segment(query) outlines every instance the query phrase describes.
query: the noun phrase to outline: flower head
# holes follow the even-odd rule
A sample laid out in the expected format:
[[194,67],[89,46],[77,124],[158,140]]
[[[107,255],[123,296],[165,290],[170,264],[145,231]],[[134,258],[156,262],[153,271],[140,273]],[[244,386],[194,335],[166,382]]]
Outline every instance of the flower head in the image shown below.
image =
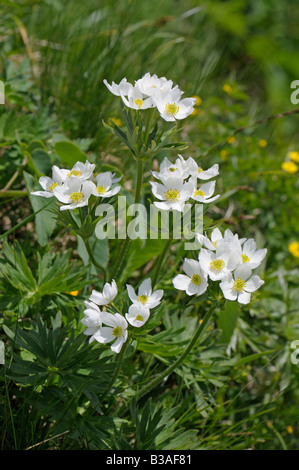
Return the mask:
[[93,335],[94,339],[100,343],[107,343],[114,342],[111,346],[111,350],[116,353],[119,353],[123,345],[126,341],[128,336],[127,327],[128,325],[126,320],[123,316],[118,313],[114,314],[107,312],[102,312],[102,323],[109,326],[103,326],[96,331]]
[[95,338],[94,336],[99,330],[102,326],[102,313],[98,307],[93,302],[85,301],[84,302],[85,306],[87,307],[84,311],[84,317],[81,321],[82,324],[87,327],[85,331],[84,332],[85,335],[90,336],[89,343],[91,343]]
[[121,187],[119,185],[112,188],[111,187],[115,180],[114,181],[112,173],[108,171],[108,172],[101,173],[95,176],[95,186],[93,189],[92,194],[97,197],[102,197],[107,198],[111,197],[119,192]]
[[112,280],[111,284],[108,283],[108,282],[104,285],[102,293],[95,290],[93,290],[90,296],[90,301],[100,306],[109,304],[113,301],[116,296],[118,292],[117,286],[115,280]]
[[143,305],[139,303],[133,303],[129,308],[128,313],[125,314],[126,319],[128,323],[135,327],[139,327],[143,326],[148,319],[150,315],[150,311],[149,308],[148,308]]
[[152,292],[151,282],[150,278],[144,280],[141,284],[138,289],[138,293],[136,295],[134,288],[128,284],[127,287],[128,295],[133,304],[137,304],[145,307],[149,309],[153,308],[160,304],[161,298],[163,297],[164,291],[162,290],[157,290]]
[[189,181],[185,182],[180,174],[176,174],[175,172],[168,176],[163,177],[162,184],[155,182],[150,182],[152,189],[153,194],[163,202],[154,202],[154,205],[160,209],[165,210],[176,210],[182,212],[184,209],[185,202],[190,198],[194,191],[196,186],[196,181],[194,178],[190,178]]
[[229,276],[220,283],[220,287],[222,291],[225,298],[232,301],[236,300],[242,304],[249,304],[251,297],[251,293],[257,290],[265,282],[257,275],[252,275],[252,271],[249,266],[241,265],[236,267],[234,272],[229,274]]
[[183,270],[186,274],[178,274],[173,280],[173,284],[176,289],[181,290],[185,290],[186,294],[190,296],[193,295],[200,295],[204,293],[207,289],[208,285],[207,280],[207,274],[203,270],[199,262],[195,260],[185,258],[183,265]]
[[93,182],[88,180],[82,181],[80,177],[71,175],[68,180],[65,181],[63,185],[59,187],[55,187],[53,191],[56,198],[65,205],[60,207],[60,210],[71,210],[88,205],[88,201],[93,191],[95,186]]
[[196,99],[194,98],[187,98],[181,99],[183,92],[178,88],[173,88],[170,92],[161,94],[157,97],[154,97],[154,100],[161,117],[167,121],[172,121],[184,119],[189,116],[193,112]]

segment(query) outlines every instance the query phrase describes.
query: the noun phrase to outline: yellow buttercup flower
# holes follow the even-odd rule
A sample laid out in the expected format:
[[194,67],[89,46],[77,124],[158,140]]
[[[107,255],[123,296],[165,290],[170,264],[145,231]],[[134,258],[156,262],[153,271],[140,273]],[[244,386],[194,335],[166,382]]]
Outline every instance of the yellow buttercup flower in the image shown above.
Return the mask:
[[299,242],[297,241],[293,241],[295,242],[290,243],[288,247],[289,252],[295,257],[299,258]]
[[190,114],[194,116],[199,114],[199,113],[198,109],[194,108],[193,112]]
[[67,292],[67,294],[74,296],[78,296],[79,292],[79,290],[77,290],[75,291]]
[[236,142],[236,137],[234,136],[230,136],[232,137],[227,138],[227,142],[230,144],[232,144]]
[[225,161],[227,160],[227,156],[228,154],[227,150],[223,149],[222,151],[221,149],[220,156],[223,161]]
[[289,424],[286,428],[287,432],[290,434],[294,433],[293,432],[293,427],[290,425]]
[[292,160],[294,162],[295,162],[299,163],[299,152],[297,151],[290,151],[288,155],[291,161]]
[[223,86],[223,89],[226,93],[231,94],[233,91],[232,87],[228,84],[226,82]]
[[196,99],[195,106],[200,106],[200,105],[202,102],[202,100],[199,96],[195,95],[192,97]]
[[261,148],[265,148],[266,147],[268,143],[267,140],[263,139],[262,139],[260,140],[259,141],[259,145]]
[[122,125],[122,121],[118,118],[114,117],[111,117],[110,120],[111,121],[119,127]]
[[283,162],[281,166],[283,170],[289,173],[293,174],[297,172],[298,172],[299,169],[297,165],[292,161],[285,161],[287,162]]

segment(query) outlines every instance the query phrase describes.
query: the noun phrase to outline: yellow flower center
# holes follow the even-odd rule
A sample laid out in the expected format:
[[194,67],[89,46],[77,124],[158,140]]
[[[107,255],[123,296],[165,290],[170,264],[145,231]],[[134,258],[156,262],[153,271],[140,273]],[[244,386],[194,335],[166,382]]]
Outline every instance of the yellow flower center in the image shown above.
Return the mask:
[[238,291],[238,292],[242,291],[245,287],[246,286],[246,282],[240,278],[238,278],[238,279],[234,281],[233,288],[234,291]]
[[210,268],[214,271],[219,272],[224,268],[225,264],[224,260],[220,259],[216,259],[210,262]]
[[169,200],[177,200],[180,196],[180,192],[176,189],[170,189],[164,193],[166,199]]
[[247,256],[249,255],[243,254],[242,255],[242,259],[243,263],[249,262],[250,260],[251,259]]
[[82,174],[83,173],[79,170],[71,170],[68,174],[69,179],[71,176],[81,176]]
[[48,191],[51,192],[52,192],[57,185],[58,187],[58,183],[56,182],[54,182],[49,186]]
[[146,304],[148,300],[148,296],[144,295],[139,296],[137,297],[139,302],[143,304]]
[[103,186],[97,186],[96,191],[97,189],[98,194],[101,195],[105,193],[106,192],[106,188]]
[[168,103],[167,105],[166,103],[165,109],[166,113],[171,116],[177,114],[179,111],[179,106],[175,103]]
[[83,198],[83,194],[80,190],[79,192],[74,192],[70,194],[69,198],[72,203],[81,202]]
[[194,191],[193,195],[194,197],[199,196],[205,197],[203,196],[205,196],[205,192],[199,189],[198,189]]
[[203,169],[200,167],[198,167],[198,173],[199,175],[202,171],[203,173]]
[[112,332],[113,335],[117,338],[119,338],[122,334],[122,328],[119,326],[118,326],[114,328]]
[[143,100],[138,98],[137,97],[134,101],[134,102],[139,109],[141,108],[143,104]]
[[215,248],[217,247],[217,240],[213,242],[212,243]]
[[194,285],[199,286],[201,285],[201,276],[198,274],[193,274],[191,278],[191,281]]
[[169,171],[173,172],[177,170],[177,168],[176,167],[172,167],[168,169],[170,170]]
[[139,321],[143,321],[143,317],[139,314],[136,316],[136,320]]

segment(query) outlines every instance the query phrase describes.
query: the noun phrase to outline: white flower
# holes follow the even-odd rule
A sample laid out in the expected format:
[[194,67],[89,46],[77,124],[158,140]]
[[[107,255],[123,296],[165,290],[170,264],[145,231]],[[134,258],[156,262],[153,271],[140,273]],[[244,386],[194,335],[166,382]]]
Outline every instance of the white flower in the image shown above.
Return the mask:
[[241,250],[241,246],[245,239],[246,238],[239,239],[238,234],[234,234],[228,229],[226,229],[223,236],[218,226],[217,228],[213,229],[211,233],[210,239],[206,236],[202,234],[197,234],[197,238],[199,242],[206,248],[210,250],[215,251],[217,247],[224,246],[232,247],[234,244],[234,248]]
[[143,305],[138,303],[133,303],[129,308],[128,313],[124,314],[127,320],[131,325],[135,327],[139,327],[143,326],[148,319],[150,315],[150,310]]
[[224,279],[229,273],[235,269],[239,261],[238,253],[234,250],[230,250],[228,246],[221,246],[223,247],[217,248],[215,252],[208,250],[202,248],[198,256],[199,261],[201,266],[205,273],[209,276],[211,280],[215,281]]
[[94,336],[102,326],[102,313],[98,307],[92,302],[84,301],[84,303],[87,308],[84,312],[85,317],[81,320],[82,324],[87,327],[85,331],[84,330],[84,334],[90,336],[89,343],[90,343],[95,339]]
[[39,179],[39,183],[43,189],[45,191],[35,191],[30,193],[37,196],[43,196],[41,197],[49,198],[54,196],[54,192],[53,191],[55,187],[61,186],[63,182],[67,179],[68,170],[60,169],[56,166],[54,165],[52,168],[52,178],[45,176],[40,177]]
[[156,74],[151,76],[148,72],[143,77],[135,82],[135,86],[146,96],[152,97],[159,96],[161,92],[167,92],[171,91],[173,84],[172,80],[168,80],[164,77],[158,78]]
[[164,202],[154,202],[154,205],[160,209],[165,210],[175,210],[183,212],[184,208],[185,202],[190,198],[194,191],[196,186],[196,182],[195,178],[190,178],[189,182],[184,182],[180,174],[176,175],[177,174],[173,173],[167,177],[163,178],[162,184],[155,182],[150,182],[154,196]]
[[154,106],[154,103],[152,97],[147,96],[142,93],[136,85],[134,87],[129,90],[127,98],[123,95],[121,95],[121,97],[125,105],[130,108],[138,110],[139,109],[145,109],[150,108]]
[[166,93],[162,93],[157,97],[153,98],[160,114],[163,119],[167,121],[174,121],[177,119],[181,120],[185,118],[190,115],[193,111],[196,100],[195,98],[187,98],[181,99],[183,92],[177,88],[173,88],[170,92]]
[[111,350],[116,353],[119,353],[123,345],[126,341],[128,336],[127,327],[128,325],[126,319],[121,315],[119,313],[113,314],[106,312],[102,312],[102,322],[107,325],[107,327],[103,326],[94,333],[94,339],[100,343],[109,343],[113,341],[113,343],[111,346]]
[[95,186],[93,182],[88,180],[82,182],[80,178],[76,176],[71,176],[63,185],[59,187],[55,187],[53,191],[56,198],[61,202],[66,205],[60,207],[60,210],[72,210],[77,208],[86,206],[88,204],[88,200],[93,191]]
[[211,181],[206,183],[197,188],[196,187],[191,195],[191,198],[199,202],[204,203],[210,203],[218,199],[220,196],[219,194],[213,197],[212,196],[215,190],[215,186],[216,182],[215,181]]
[[96,164],[92,164],[88,161],[85,163],[78,161],[68,173],[67,176],[69,177],[74,176],[78,177],[81,181],[84,181],[92,178],[93,172]]
[[95,185],[93,189],[92,194],[96,196],[97,197],[101,197],[108,198],[116,194],[120,191],[121,187],[119,186],[113,187],[115,188],[110,189],[114,181],[112,173],[110,171],[98,174],[95,178]]
[[212,178],[218,175],[219,173],[219,166],[218,164],[214,164],[213,166],[206,170],[203,170],[197,163],[194,159],[190,157],[191,158],[191,162],[190,174],[192,175],[196,175],[199,179],[203,180],[207,180]]
[[162,180],[169,178],[174,172],[176,176],[180,175],[182,179],[187,179],[190,174],[190,168],[191,164],[190,157],[186,162],[180,154],[178,157],[175,162],[176,163],[171,163],[167,157],[164,158],[160,165],[160,172],[152,171],[153,176],[158,179]]
[[185,290],[186,294],[190,296],[193,295],[200,295],[204,293],[207,289],[208,285],[207,280],[207,274],[203,270],[199,262],[195,260],[185,258],[183,265],[183,269],[186,275],[182,274],[177,275],[173,280],[173,284],[175,288],[181,290]]
[[98,305],[103,306],[101,305],[106,305],[112,302],[116,296],[118,292],[117,286],[115,280],[112,280],[111,284],[108,283],[108,282],[104,285],[102,293],[95,290],[92,290],[92,292],[90,296],[90,301]]
[[112,93],[117,96],[127,96],[129,92],[133,87],[134,86],[130,83],[126,81],[128,80],[125,78],[123,78],[119,84],[120,85],[118,85],[113,82],[112,81],[112,85],[109,85],[106,79],[103,80],[104,83],[111,93]]
[[267,249],[257,249],[255,240],[253,239],[250,239],[246,240],[241,249],[240,256],[241,258],[240,263],[245,264],[251,268],[252,269],[254,269],[259,266],[266,255],[267,251]]
[[249,304],[251,297],[251,293],[257,290],[265,282],[257,275],[251,276],[252,272],[249,266],[243,265],[238,265],[234,272],[229,275],[227,279],[225,279],[220,283],[220,287],[222,291],[225,298],[232,301],[237,300],[242,304]]
[[136,295],[134,288],[128,284],[127,287],[128,295],[130,299],[134,304],[138,304],[143,306],[149,309],[153,308],[160,304],[161,298],[163,297],[164,291],[162,290],[157,290],[152,292],[151,282],[150,278],[144,280],[141,284],[138,289],[138,295]]

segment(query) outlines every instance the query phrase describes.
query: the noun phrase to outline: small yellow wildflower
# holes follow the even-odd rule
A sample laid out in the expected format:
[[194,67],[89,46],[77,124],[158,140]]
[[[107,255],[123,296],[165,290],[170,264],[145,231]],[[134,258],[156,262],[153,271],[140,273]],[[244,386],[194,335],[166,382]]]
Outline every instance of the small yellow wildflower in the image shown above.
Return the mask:
[[289,424],[286,428],[287,432],[290,434],[294,433],[293,432],[293,427],[290,425]]
[[293,241],[295,242],[290,243],[288,247],[289,252],[295,257],[299,258],[299,242],[297,241]]
[[67,294],[74,296],[78,296],[79,292],[79,290],[74,290],[76,291],[67,292]]
[[292,161],[285,161],[287,162],[283,162],[281,166],[283,170],[291,174],[297,173],[299,169],[297,165]]
[[223,86],[223,89],[226,93],[231,94],[233,91],[232,87],[228,84],[226,82]]
[[192,97],[196,99],[195,107],[196,106],[200,106],[200,105],[202,102],[202,100],[199,96],[195,95]]
[[110,120],[111,121],[119,127],[122,125],[122,121],[118,118],[114,117],[111,117]]
[[262,149],[263,148],[267,147],[268,142],[266,141],[268,140],[262,139],[260,140],[259,141],[259,145]]
[[221,149],[220,156],[223,161],[226,161],[227,159],[228,151],[224,149],[222,151]]
[[294,162],[295,162],[299,163],[299,152],[297,151],[290,151],[288,155],[291,161],[292,160]]
[[194,108],[193,112],[190,114],[194,116],[199,114],[199,113],[198,109]]
[[230,144],[232,144],[236,142],[236,138],[235,136],[231,136],[227,138],[227,142]]

